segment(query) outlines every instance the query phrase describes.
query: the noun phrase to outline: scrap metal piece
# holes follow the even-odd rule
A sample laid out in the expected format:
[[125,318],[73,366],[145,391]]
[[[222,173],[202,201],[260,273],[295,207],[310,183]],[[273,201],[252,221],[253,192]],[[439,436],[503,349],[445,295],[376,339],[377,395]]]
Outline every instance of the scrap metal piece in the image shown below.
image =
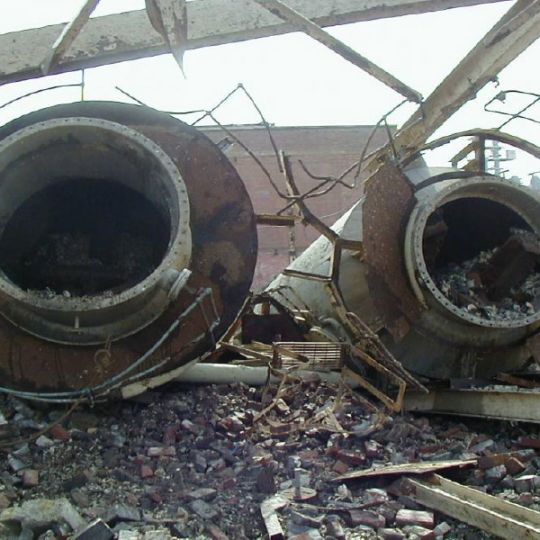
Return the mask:
[[[162,54],[169,52],[169,47],[159,32],[153,30],[145,10],[141,10],[90,19],[84,31],[79,37],[77,47],[67,50],[56,72],[71,71]],[[242,41],[292,32],[295,27],[277,20],[269,13],[254,4],[251,0],[233,3],[227,0],[199,0],[187,4],[189,38],[186,49],[192,49]],[[335,0],[330,4],[325,0],[290,0],[288,4],[321,26],[330,26],[377,19],[497,2],[505,0],[389,0],[382,2],[378,0]],[[40,28],[7,33],[0,36],[0,48],[2,55],[0,62],[0,84],[8,83],[42,76],[39,61],[47,55],[51,44],[63,30],[63,23]]]
[[362,215],[363,237],[363,245],[367,269],[366,284],[373,293],[374,306],[384,319],[385,325],[398,342],[410,331],[410,326],[419,316],[422,310],[422,306],[412,292],[403,270],[405,263],[405,255],[403,251],[403,243],[404,237],[403,222],[414,203],[414,190],[409,180],[403,172],[396,167],[387,163],[367,183]]
[[284,20],[294,25],[296,29],[300,30],[338,54],[348,61],[374,77],[411,101],[419,103],[422,101],[422,95],[347,45],[324,30],[318,25],[302,14],[279,0],[254,0],[269,11]]
[[[283,290],[282,299],[291,290],[309,307],[319,326],[338,339],[352,342],[365,339],[367,332],[356,333],[350,322],[348,313],[355,314],[373,335],[378,335],[388,354],[378,345],[377,362],[385,357],[396,370],[395,356],[403,365],[401,373],[393,371],[413,386],[419,383],[410,380],[406,370],[425,376],[443,378],[462,375],[465,370],[478,370],[478,376],[488,376],[507,369],[517,369],[528,360],[526,341],[537,330],[540,319],[539,306],[528,298],[534,291],[536,270],[528,263],[525,269],[527,293],[515,298],[510,307],[486,305],[484,310],[453,300],[444,272],[504,244],[515,229],[526,231],[525,236],[535,238],[540,232],[540,198],[537,193],[503,178],[476,171],[426,167],[420,152],[413,152],[399,164],[385,163],[366,183],[365,196],[329,230],[314,221],[323,236],[315,242],[269,285],[269,290]],[[463,135],[499,139],[540,158],[540,149],[533,144],[505,134],[474,130],[447,137],[426,146],[433,149]],[[309,224],[313,218],[297,189],[292,189],[296,203]],[[351,241],[362,247],[357,252],[348,251],[344,243]]]
[[441,389],[433,390],[428,394],[421,394],[417,392],[406,393],[404,403],[405,410],[433,414],[445,414],[501,420],[523,422],[540,423],[540,393],[536,391],[521,390],[517,391],[493,390],[482,389],[452,390]]
[[187,5],[186,0],[145,0],[147,13],[151,23],[155,30],[161,34],[164,40],[168,45],[171,52],[183,74],[183,57],[186,49],[187,37]]
[[402,480],[399,487],[401,493],[411,498],[422,505],[479,528],[498,537],[513,540],[517,538],[525,538],[536,539],[540,538],[540,512],[529,509],[525,507],[479,491],[444,478],[438,475],[434,475],[426,480],[420,480],[408,478]]
[[456,468],[463,468],[473,466],[478,462],[475,458],[471,460],[453,460],[428,462],[410,463],[386,466],[368,469],[359,470],[348,472],[333,479],[332,482],[338,482],[362,479],[383,476],[408,475],[421,475],[438,471]]
[[98,4],[100,0],[86,0],[79,10],[79,11],[71,22],[67,24],[58,38],[54,43],[50,51],[41,64],[42,75],[48,75],[56,66],[64,54],[75,40],[89,19],[91,14]]
[[316,371],[323,371],[338,370],[343,367],[344,355],[344,345],[340,343],[312,342],[276,342],[273,344],[274,356],[272,364],[275,368],[280,369],[294,367],[301,369],[310,369]]

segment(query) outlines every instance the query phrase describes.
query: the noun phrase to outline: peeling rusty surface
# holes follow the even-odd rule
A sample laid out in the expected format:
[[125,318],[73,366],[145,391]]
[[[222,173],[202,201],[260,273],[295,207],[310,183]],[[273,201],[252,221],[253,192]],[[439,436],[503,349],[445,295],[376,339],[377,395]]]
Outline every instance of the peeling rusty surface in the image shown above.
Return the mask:
[[386,163],[367,183],[365,201],[363,207],[363,235],[364,257],[369,269],[367,279],[375,306],[385,321],[385,325],[397,341],[402,338],[409,332],[409,324],[420,315],[421,306],[411,292],[405,270],[403,251],[404,232],[407,220],[414,201],[413,190],[406,177],[393,165]]
[[243,182],[227,159],[208,138],[193,128],[167,115],[148,108],[108,102],[84,102],[53,107],[29,114],[0,128],[0,139],[25,126],[54,117],[88,116],[125,124],[153,140],[168,153],[180,170],[189,192],[193,241],[191,276],[187,285],[193,292],[182,290],[174,306],[170,308],[156,321],[135,335],[112,343],[109,361],[103,353],[99,362],[95,358],[100,347],[65,346],[38,339],[18,329],[0,317],[0,375],[5,385],[31,390],[70,390],[96,385],[129,366],[152,346],[182,312],[192,304],[200,287],[210,287],[221,320],[212,337],[207,334],[200,342],[194,342],[208,327],[207,319],[213,319],[213,309],[210,296],[204,299],[201,307],[197,307],[154,355],[130,375],[143,371],[169,357],[170,361],[158,373],[184,364],[209,350],[234,320],[249,290],[255,265],[257,249],[255,216]]

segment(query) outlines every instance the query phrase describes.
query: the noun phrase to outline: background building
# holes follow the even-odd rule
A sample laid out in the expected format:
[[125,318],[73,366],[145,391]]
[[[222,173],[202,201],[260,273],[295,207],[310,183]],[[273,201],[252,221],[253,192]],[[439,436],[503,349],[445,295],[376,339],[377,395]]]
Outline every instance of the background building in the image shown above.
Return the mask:
[[[272,127],[272,133],[278,148],[283,150],[291,157],[295,178],[300,190],[304,193],[318,182],[308,176],[299,164],[300,159],[312,174],[318,176],[338,176],[360,157],[374,126],[295,126],[291,127]],[[238,171],[245,183],[257,214],[274,214],[286,205],[285,201],[278,195],[256,162],[240,145],[236,143],[220,128],[207,127],[202,130],[213,140],[220,145]],[[290,258],[291,232],[288,227],[259,226],[259,251],[253,286],[257,290],[288,265]],[[227,126],[227,128],[255,154],[269,172],[281,191],[285,193],[285,183],[277,165],[275,154],[265,128],[259,125]],[[362,188],[359,184],[352,190],[339,184],[326,195],[308,200],[308,207],[326,223],[330,225],[361,196]],[[313,228],[298,222],[294,228],[294,244],[297,256],[319,235]],[[375,148],[386,142],[386,132],[381,128],[376,130],[369,148]],[[354,173],[345,179],[352,184]]]

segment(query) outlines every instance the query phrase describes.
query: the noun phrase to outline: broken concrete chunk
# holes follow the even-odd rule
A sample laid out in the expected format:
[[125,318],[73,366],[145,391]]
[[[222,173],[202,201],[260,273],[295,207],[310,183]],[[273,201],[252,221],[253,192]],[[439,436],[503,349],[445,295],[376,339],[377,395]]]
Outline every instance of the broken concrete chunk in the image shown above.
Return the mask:
[[308,530],[296,535],[290,536],[289,535],[288,540],[323,540],[323,538],[317,529],[308,529]]
[[202,499],[198,499],[193,501],[189,504],[190,509],[202,519],[207,520],[211,520],[217,518],[218,514],[217,510]]
[[405,534],[397,529],[389,528],[382,528],[377,531],[377,538],[384,540],[405,540]]
[[55,523],[66,523],[70,526],[72,530],[78,530],[84,526],[85,522],[81,516],[66,498],[61,498],[56,500],[42,499],[38,499],[27,501],[18,506],[5,509],[0,515],[0,522],[14,521],[20,523],[22,528],[35,529],[46,529]]
[[118,534],[118,540],[141,540],[142,535],[139,532],[130,530],[120,530]]
[[186,493],[186,497],[191,500],[201,499],[205,501],[209,501],[213,499],[217,495],[217,491],[212,488],[199,488],[197,489]]
[[108,525],[98,518],[89,524],[73,536],[73,540],[110,540],[114,535],[112,531],[108,526]]
[[486,482],[493,484],[498,482],[502,480],[507,474],[507,470],[505,465],[499,465],[486,470],[484,476]]
[[27,469],[23,471],[22,478],[22,485],[27,488],[34,487],[39,485],[39,471],[32,469]]

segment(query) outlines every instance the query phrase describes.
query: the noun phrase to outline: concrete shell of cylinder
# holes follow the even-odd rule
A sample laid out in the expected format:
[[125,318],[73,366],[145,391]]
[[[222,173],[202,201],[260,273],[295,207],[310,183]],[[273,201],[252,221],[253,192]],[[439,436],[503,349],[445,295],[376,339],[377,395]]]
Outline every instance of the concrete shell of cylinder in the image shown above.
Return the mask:
[[[403,314],[407,321],[407,330],[400,339],[390,335],[388,318],[377,295],[381,292],[373,286],[374,269],[368,250],[361,256],[352,251],[342,251],[339,285],[348,309],[358,315],[374,330],[378,332],[387,346],[406,367],[422,375],[445,378],[472,374],[488,374],[522,365],[528,356],[524,341],[539,327],[540,311],[513,321],[489,321],[468,315],[448,301],[435,285],[424,262],[422,239],[427,218],[440,206],[452,200],[467,199],[484,199],[500,205],[536,233],[540,234],[540,199],[539,194],[504,179],[491,176],[464,177],[449,169],[435,169],[422,166],[407,172],[407,181],[413,188],[414,196],[405,215],[398,217],[403,221],[402,234],[387,239],[397,245],[404,264],[400,276],[420,308],[417,314],[412,311]],[[310,308],[320,324],[327,332],[341,339],[347,338],[342,326],[337,320],[327,290],[321,282],[280,274],[268,287],[278,300],[285,301],[293,309],[303,302]],[[325,276],[329,275],[333,247],[330,241],[322,236],[290,265],[291,269]],[[366,231],[366,206],[370,201],[369,197],[364,197],[331,227],[344,239],[367,242]],[[379,245],[378,250],[386,250],[389,245]]]
[[[38,123],[18,131],[0,142],[0,214],[0,237],[10,220],[24,202],[53,185],[83,176],[90,187],[95,179],[109,178],[142,194],[169,221],[171,233],[164,258],[152,272],[140,282],[115,294],[77,297],[58,294],[50,298],[22,288],[4,275],[0,276],[1,314],[17,326],[41,338],[56,342],[77,345],[100,344],[127,336],[146,326],[160,316],[174,299],[169,291],[189,265],[191,253],[191,236],[189,214],[189,201],[185,184],[177,168],[169,157],[152,141],[128,127],[101,119],[83,118],[61,118]],[[40,230],[41,223],[34,223],[34,229]]]

